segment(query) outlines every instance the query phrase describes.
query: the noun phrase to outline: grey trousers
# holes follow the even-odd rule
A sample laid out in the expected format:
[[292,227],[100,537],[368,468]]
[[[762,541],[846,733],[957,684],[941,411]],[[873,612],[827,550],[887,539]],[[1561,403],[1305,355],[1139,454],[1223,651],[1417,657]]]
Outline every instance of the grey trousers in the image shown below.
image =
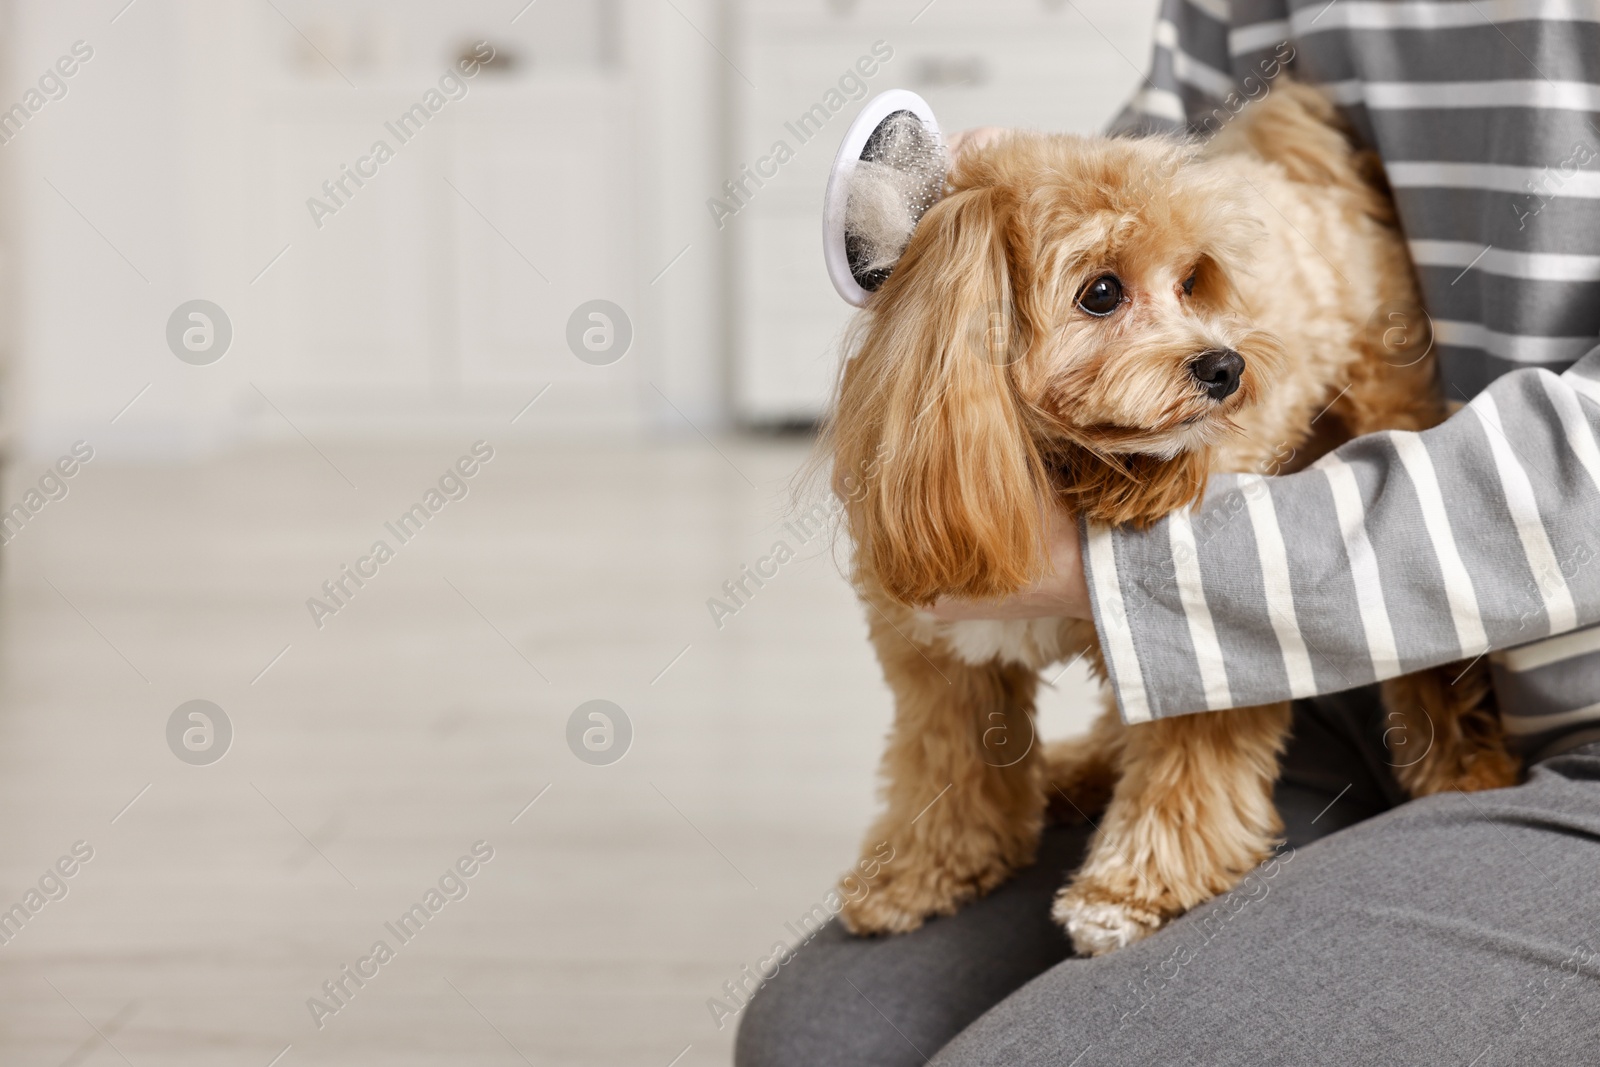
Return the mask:
[[1534,765],[1526,782],[1512,789],[1403,802],[1381,741],[1382,722],[1370,689],[1300,703],[1277,797],[1289,843],[1232,893],[1202,906],[1144,941],[1099,959],[1076,959],[1048,915],[1051,896],[1082,856],[1088,834],[1082,826],[1047,829],[1039,861],[983,900],[906,936],[857,939],[830,924],[755,995],[743,1013],[735,1051],[737,1067],[971,1067],[1002,1064],[1098,1067],[1167,1064],[1414,1065],[1600,1064],[1600,743]]

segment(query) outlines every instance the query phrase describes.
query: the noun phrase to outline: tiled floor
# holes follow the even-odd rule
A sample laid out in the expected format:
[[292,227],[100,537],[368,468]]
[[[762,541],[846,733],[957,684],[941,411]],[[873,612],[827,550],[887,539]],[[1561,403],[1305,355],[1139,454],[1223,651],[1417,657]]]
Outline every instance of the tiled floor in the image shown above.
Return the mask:
[[[298,442],[196,465],[134,468],[97,457],[6,547],[0,675],[0,910],[41,884],[52,894],[0,951],[0,1063],[182,1065],[608,1065],[705,1067],[730,1061],[732,1028],[717,1030],[705,1002],[827,890],[873,810],[873,769],[890,710],[854,600],[826,543],[799,544],[783,527],[806,442],[694,440],[608,447],[577,441],[505,446],[405,544],[386,528],[467,451],[467,447],[328,448],[330,464]],[[632,721],[632,745],[619,763],[589,766],[567,746],[568,716],[590,699],[613,700]],[[224,759],[202,767],[181,762],[167,742],[168,718],[194,698],[223,708],[234,734]],[[718,630],[705,601],[782,537],[802,551]],[[387,929],[480,842],[493,852],[407,943]],[[305,603],[382,538],[395,552],[319,629]],[[308,1003],[346,964],[377,971],[318,1026]],[[1075,673],[1056,692],[1046,731],[1070,728],[1089,698]],[[46,871],[80,841],[94,854],[59,881]],[[18,499],[43,463],[16,464],[5,501]],[[394,951],[388,962],[361,964],[381,939]]]

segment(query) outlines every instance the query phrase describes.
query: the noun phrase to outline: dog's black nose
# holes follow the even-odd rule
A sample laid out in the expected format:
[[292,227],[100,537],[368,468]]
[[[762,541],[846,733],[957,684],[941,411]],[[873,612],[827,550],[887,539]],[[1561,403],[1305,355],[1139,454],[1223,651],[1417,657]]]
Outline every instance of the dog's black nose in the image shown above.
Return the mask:
[[1244,359],[1236,352],[1230,349],[1219,349],[1202,353],[1190,366],[1191,373],[1213,400],[1221,401],[1232,395],[1238,388],[1245,365]]

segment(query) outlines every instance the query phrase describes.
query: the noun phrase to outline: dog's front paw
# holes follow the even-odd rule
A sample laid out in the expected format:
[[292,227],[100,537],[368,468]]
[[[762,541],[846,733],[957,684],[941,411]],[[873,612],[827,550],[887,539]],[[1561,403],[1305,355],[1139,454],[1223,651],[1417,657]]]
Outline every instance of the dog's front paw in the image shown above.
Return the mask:
[[916,930],[930,915],[954,912],[955,902],[924,887],[917,886],[907,879],[885,881],[874,887],[864,896],[847,900],[839,914],[847,930],[858,936],[897,934]]
[[1098,956],[1126,946],[1153,933],[1166,922],[1166,916],[1133,902],[1090,897],[1074,887],[1067,887],[1058,893],[1052,909],[1052,916],[1067,932],[1075,950],[1081,956]]
[[[886,869],[877,880],[870,882],[866,893],[853,896],[846,892],[848,885],[841,885],[840,893],[846,901],[839,914],[848,931],[858,935],[905,933],[918,928],[928,917],[954,914],[960,906],[990,891],[1006,879],[1014,865],[995,855],[919,857],[904,854],[895,861],[896,869]],[[1023,854],[1016,867],[1033,860],[1031,852]]]

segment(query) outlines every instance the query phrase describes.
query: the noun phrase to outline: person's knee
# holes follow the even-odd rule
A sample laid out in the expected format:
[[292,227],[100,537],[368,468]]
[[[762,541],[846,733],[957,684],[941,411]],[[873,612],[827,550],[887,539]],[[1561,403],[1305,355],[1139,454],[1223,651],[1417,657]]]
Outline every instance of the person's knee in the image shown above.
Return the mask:
[[826,1051],[816,1047],[816,1035],[808,1024],[811,1013],[819,1007],[817,991],[799,988],[794,982],[767,986],[743,1008],[738,1017],[733,1067],[808,1067],[812,1063],[832,1062]]
[[[857,967],[871,943],[851,938],[833,925],[819,933],[753,995],[738,1013],[734,1059],[735,1067],[920,1067],[927,1059],[908,1036],[889,1023],[872,1003],[874,996],[894,1012],[895,1006],[888,1001],[892,993],[870,977],[873,967]],[[908,1019],[901,1025],[915,1027]]]

